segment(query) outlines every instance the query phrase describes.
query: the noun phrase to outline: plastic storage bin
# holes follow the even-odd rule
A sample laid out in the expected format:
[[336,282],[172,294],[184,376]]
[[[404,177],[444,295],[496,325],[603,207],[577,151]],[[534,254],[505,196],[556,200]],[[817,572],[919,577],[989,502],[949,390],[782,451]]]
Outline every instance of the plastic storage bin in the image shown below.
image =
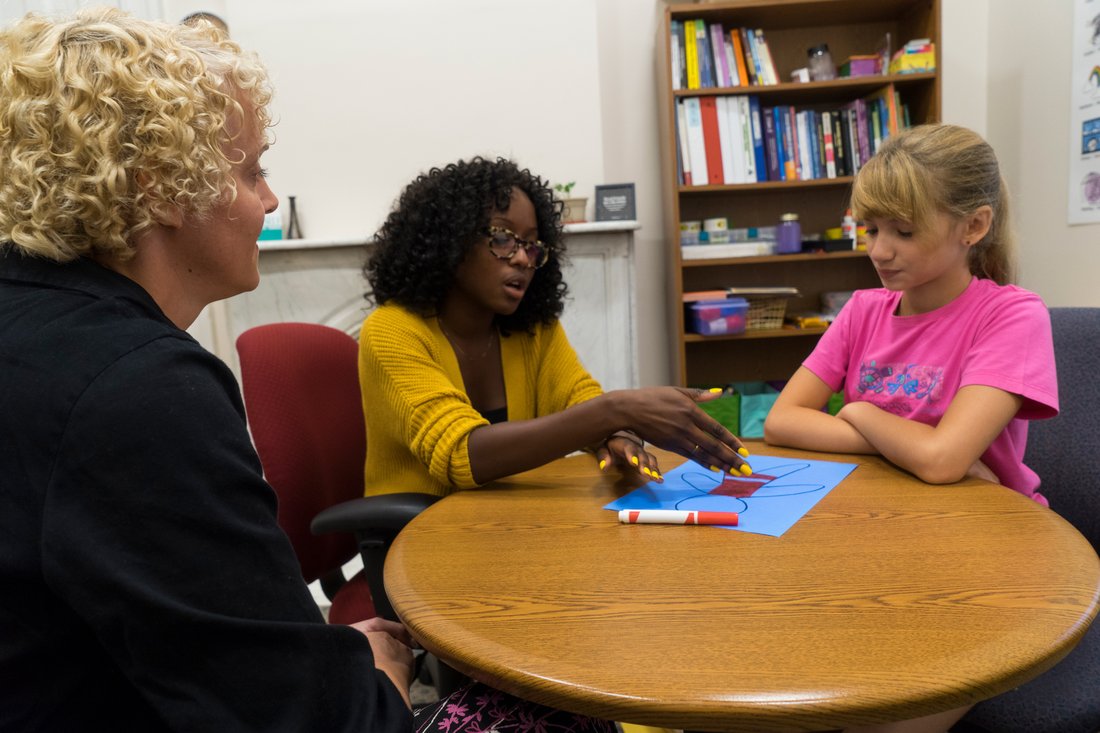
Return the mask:
[[708,300],[695,302],[690,305],[691,319],[691,331],[703,335],[724,335],[741,333],[745,331],[747,315],[749,307],[747,299],[737,297],[718,300]]

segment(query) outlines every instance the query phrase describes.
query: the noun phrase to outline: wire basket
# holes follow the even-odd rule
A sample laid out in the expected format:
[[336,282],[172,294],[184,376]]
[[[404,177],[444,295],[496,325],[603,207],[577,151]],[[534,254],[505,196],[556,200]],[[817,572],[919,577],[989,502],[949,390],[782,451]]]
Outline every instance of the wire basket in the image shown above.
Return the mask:
[[746,330],[779,329],[783,327],[785,313],[787,305],[787,298],[766,298],[748,297],[749,306],[746,319]]

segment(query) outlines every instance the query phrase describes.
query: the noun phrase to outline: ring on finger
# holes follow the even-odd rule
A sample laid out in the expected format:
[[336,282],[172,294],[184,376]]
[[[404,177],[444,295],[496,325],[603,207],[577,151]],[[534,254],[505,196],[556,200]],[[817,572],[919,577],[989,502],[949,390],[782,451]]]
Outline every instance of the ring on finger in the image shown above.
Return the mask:
[[695,444],[691,452],[690,453],[691,456],[694,456],[699,449],[701,447],[697,444]]

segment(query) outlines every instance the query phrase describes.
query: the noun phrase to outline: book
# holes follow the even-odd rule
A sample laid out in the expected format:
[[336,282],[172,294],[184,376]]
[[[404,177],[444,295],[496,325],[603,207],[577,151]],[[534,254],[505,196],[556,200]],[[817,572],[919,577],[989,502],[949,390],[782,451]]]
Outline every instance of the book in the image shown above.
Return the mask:
[[708,175],[706,180],[698,183],[708,183],[712,185],[720,185],[724,183],[724,176],[717,110],[717,98],[713,96],[707,96],[699,99],[705,149],[706,164]]
[[854,101],[855,106],[857,123],[856,127],[861,164],[865,164],[873,154],[873,143],[867,104],[863,99],[858,99]]
[[779,154],[775,124],[774,107],[762,107],[760,111],[760,119],[763,137],[766,177],[758,180],[777,181],[781,180]]
[[834,110],[829,113],[832,127],[832,137],[837,177],[843,177],[852,175],[847,151],[846,134],[844,127],[845,122],[843,112],[839,110]]
[[696,50],[699,66],[700,88],[713,88],[715,84],[713,72],[713,67],[707,30],[705,20],[697,19],[694,24],[696,43]]
[[800,292],[797,288],[789,286],[750,286],[748,287],[732,287],[724,289],[728,296],[733,297],[800,297]]
[[749,107],[749,112],[754,158],[754,181],[759,182],[769,180],[768,167],[766,159],[764,139],[762,127],[761,110],[758,98],[754,95],[749,95],[747,99]]
[[789,137],[789,123],[783,106],[772,107],[776,145],[776,159],[778,171],[778,180],[783,181],[788,180],[788,176],[793,170],[793,166],[788,162],[791,151]]
[[745,55],[746,63],[749,69],[749,74],[754,85],[760,85],[764,83],[761,76],[761,68],[754,39],[754,35],[750,29],[742,28],[739,31],[742,37],[742,43],[745,49]]
[[686,19],[683,23],[685,42],[685,54],[686,60],[688,89],[693,90],[700,89],[699,68],[699,64],[697,54],[697,45],[695,42],[695,21]]
[[686,129],[692,181],[692,185],[704,185],[708,182],[709,176],[700,103],[700,97],[691,97],[683,100],[686,119]]
[[670,25],[669,52],[671,82],[673,90],[679,90],[683,88],[679,58],[679,35],[683,24],[678,20],[671,20]]
[[810,112],[806,110],[796,111],[793,130],[796,137],[799,154],[798,159],[798,179],[803,180],[815,178],[815,173],[813,160],[814,154],[814,145],[813,138],[817,137],[812,133],[811,127]]
[[743,96],[729,97],[730,120],[731,126],[731,140],[733,144],[733,159],[738,167],[737,183],[750,183],[755,182],[752,170],[751,160],[746,154],[745,140],[746,118],[744,100]]
[[683,292],[682,296],[682,301],[688,303],[709,300],[719,300],[727,298],[726,290],[722,289],[716,290],[694,291]]
[[746,183],[756,182],[755,159],[753,144],[749,102],[747,96],[739,96],[735,98],[734,105],[737,109],[736,120],[737,125],[736,136],[739,149],[737,156],[742,161],[742,181]]
[[766,241],[759,241],[755,242],[747,242],[720,244],[686,245],[681,247],[682,259],[688,260],[712,259],[768,255],[772,254],[774,243]]
[[823,148],[825,168],[825,176],[829,178],[836,178],[838,174],[837,169],[834,139],[833,118],[831,113],[827,110],[821,112],[821,129],[823,141]]
[[721,36],[723,48],[725,53],[727,67],[729,71],[729,86],[734,87],[741,86],[741,82],[732,44],[729,35],[722,32]]
[[848,154],[849,166],[848,175],[855,175],[861,166],[861,161],[859,149],[856,115],[854,103],[849,103],[842,108],[842,122]]
[[798,145],[798,139],[795,120],[795,109],[791,106],[783,106],[781,120],[785,153],[785,180],[797,180],[801,178],[799,171],[801,155]]
[[809,123],[812,151],[811,158],[814,178],[825,178],[824,143],[823,129],[821,123],[821,115],[816,111],[810,109],[808,119]]
[[677,100],[676,105],[677,127],[678,158],[681,165],[681,171],[680,184],[688,186],[692,185],[692,171],[688,146],[687,123],[684,100]]
[[676,114],[675,129],[675,160],[677,181],[678,185],[684,185],[686,177],[682,152],[682,134],[680,126],[679,113],[679,103],[675,105]]
[[724,33],[721,25],[717,23],[712,23],[708,29],[709,33],[711,50],[715,61],[715,74],[717,86],[724,87],[728,87],[732,86],[730,78],[725,50],[724,37]]
[[880,108],[877,101],[873,100],[868,104],[869,118],[869,125],[872,151],[877,153],[881,145],[883,139],[882,130],[882,117],[880,113]]
[[869,102],[874,102],[878,105],[881,118],[881,127],[880,134],[882,138],[895,134],[899,131],[899,120],[897,95],[894,83],[889,83],[864,98]]
[[770,52],[764,33],[763,29],[756,29],[754,33],[758,43],[762,70],[766,85],[774,85],[779,83],[778,74]]
[[731,119],[730,97],[721,96],[716,98],[716,102],[718,117],[718,135],[720,143],[723,178],[723,183],[732,184],[741,182],[738,178],[740,167],[735,167],[735,142],[733,138],[733,127]]
[[751,82],[746,65],[746,61],[745,52],[742,43],[741,35],[738,29],[732,29],[729,34],[733,51],[734,58],[737,66],[738,76],[740,86],[749,86]]

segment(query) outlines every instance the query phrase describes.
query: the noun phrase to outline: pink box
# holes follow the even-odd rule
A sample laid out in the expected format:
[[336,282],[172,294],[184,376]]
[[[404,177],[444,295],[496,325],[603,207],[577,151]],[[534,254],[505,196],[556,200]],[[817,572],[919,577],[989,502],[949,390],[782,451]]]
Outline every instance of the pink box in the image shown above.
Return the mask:
[[879,65],[880,61],[879,56],[869,55],[863,56],[851,56],[842,64],[839,70],[839,76],[844,77],[854,77],[870,75],[874,75],[880,73]]
[[747,314],[749,306],[747,299],[736,297],[719,300],[708,300],[691,303],[691,331],[703,335],[724,335],[741,333],[745,331]]

